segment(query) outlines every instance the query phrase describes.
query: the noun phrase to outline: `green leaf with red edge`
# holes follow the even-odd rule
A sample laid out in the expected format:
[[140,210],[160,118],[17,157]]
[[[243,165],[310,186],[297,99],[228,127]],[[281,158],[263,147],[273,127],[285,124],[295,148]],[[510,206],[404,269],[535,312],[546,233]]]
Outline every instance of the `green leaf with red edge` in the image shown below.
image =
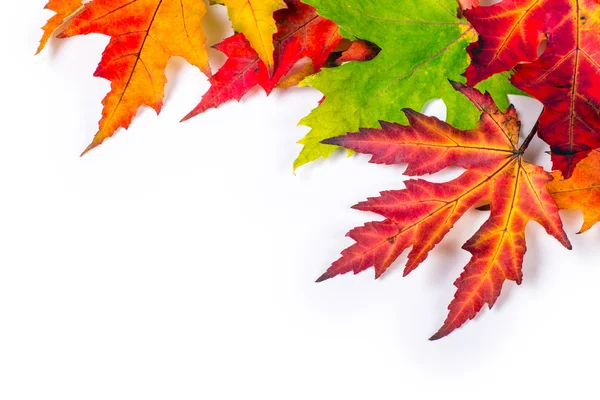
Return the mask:
[[[497,4],[485,7],[479,6],[463,13],[480,35],[480,40],[467,48],[473,61],[465,73],[469,84],[473,85],[494,74],[515,68],[512,80],[514,85],[542,102],[545,107],[541,117],[539,135],[551,146],[554,169],[559,169],[567,177],[571,175],[576,164],[592,150],[600,146],[600,83],[597,78],[600,73],[600,37],[598,33],[600,26],[600,8],[597,0],[504,0]],[[538,48],[545,39],[548,43],[542,55],[538,57]]]
[[297,63],[304,58],[310,58],[312,67],[308,72],[314,72],[323,67],[330,55],[342,39],[336,24],[319,16],[314,8],[302,3],[298,0],[286,0],[287,9],[277,11],[274,15],[278,30],[273,38],[275,50],[274,56],[275,70],[271,76],[269,69],[261,59],[244,35],[237,34],[224,40],[215,47],[220,51],[227,55],[228,59],[223,66],[211,79],[211,86],[200,102],[183,120],[189,119],[211,108],[215,108],[226,102],[234,99],[238,101],[254,87],[260,85],[268,95],[286,76]]
[[552,177],[540,167],[523,161],[523,154],[533,136],[533,132],[519,147],[519,134],[520,126],[515,109],[511,106],[504,113],[497,107],[490,95],[454,82],[454,88],[466,96],[482,114],[475,129],[463,131],[433,117],[428,117],[408,109],[404,110],[410,126],[381,122],[381,129],[364,129],[359,132],[326,140],[322,143],[337,145],[358,152],[372,155],[371,162],[381,164],[408,164],[405,174],[413,176],[431,174],[452,166],[465,168],[465,172],[454,180],[444,183],[433,183],[423,180],[410,180],[406,182],[406,189],[382,192],[380,197],[370,199],[355,206],[358,210],[376,212],[384,217],[384,221],[372,222],[353,230],[348,235],[357,242],[342,252],[342,256],[317,281],[322,281],[347,272],[358,273],[374,266],[376,277],[380,277],[404,251],[411,248],[404,273],[408,274],[424,261],[430,252],[444,237],[466,211],[481,203],[490,203],[490,217],[470,240],[462,247],[473,255],[455,284],[458,289],[454,299],[449,306],[449,314],[442,327],[431,339],[438,339],[447,335],[477,314],[486,303],[491,308],[500,294],[503,283],[508,279],[521,284],[523,258],[526,250],[525,239],[525,227],[529,221],[536,221],[569,250],[571,245],[563,229],[556,205],[546,186]]

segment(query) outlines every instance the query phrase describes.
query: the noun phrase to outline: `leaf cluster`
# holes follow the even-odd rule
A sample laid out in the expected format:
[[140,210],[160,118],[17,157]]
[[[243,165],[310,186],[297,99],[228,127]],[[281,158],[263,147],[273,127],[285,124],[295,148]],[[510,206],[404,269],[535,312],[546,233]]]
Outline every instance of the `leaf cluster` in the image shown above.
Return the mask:
[[[506,280],[521,284],[526,246],[525,227],[534,220],[567,249],[572,248],[559,216],[559,209],[580,209],[584,216],[583,233],[600,220],[600,12],[598,0],[503,0],[487,7],[474,0],[213,0],[209,3],[226,6],[235,34],[214,46],[228,57],[224,65],[213,74],[202,24],[208,6],[201,0],[51,0],[46,7],[55,13],[45,26],[38,52],[42,51],[54,33],[59,39],[99,32],[111,38],[94,75],[111,81],[111,89],[104,99],[99,129],[84,154],[131,123],[140,107],[149,106],[159,113],[163,104],[166,65],[171,56],[180,56],[206,74],[211,85],[199,104],[186,115],[184,121],[231,100],[239,100],[257,85],[269,94],[275,89],[299,85],[314,87],[325,96],[315,109],[299,123],[310,128],[293,168],[329,156],[339,148],[370,155],[373,163],[406,165],[405,176],[426,176],[450,167],[461,167],[465,171],[451,182],[433,183],[422,178],[407,180],[404,189],[386,191],[353,207],[378,214],[384,218],[348,232],[354,242],[317,281],[321,282],[343,273],[358,273],[373,267],[378,278],[409,248],[405,276],[417,268],[469,209],[489,210],[489,218],[463,246],[472,256],[455,284],[457,290],[446,319],[432,339],[440,339],[476,316],[484,306],[493,307]],[[529,95],[545,105],[533,131],[520,135],[520,121],[507,95]],[[552,172],[530,163],[523,158],[532,140],[540,139],[550,145]],[[420,113],[427,101],[440,97],[447,106],[446,122]]]
[[[487,7],[475,1],[434,0],[410,1],[306,0],[323,15],[335,21],[348,36],[366,38],[383,48],[379,57],[369,63],[350,65],[311,76],[305,82],[325,93],[326,100],[302,121],[312,129],[301,142],[304,146],[295,166],[330,155],[339,145],[353,151],[372,155],[371,162],[386,164],[407,164],[406,175],[430,174],[452,165],[466,169],[458,179],[440,184],[419,179],[406,181],[406,189],[382,192],[380,196],[358,204],[356,209],[378,213],[386,218],[352,230],[348,235],[355,241],[318,281],[349,272],[358,273],[373,266],[377,278],[408,248],[413,248],[408,256],[405,275],[420,265],[466,210],[473,207],[490,210],[490,217],[463,247],[473,255],[455,284],[457,291],[449,307],[448,317],[432,339],[441,339],[473,317],[486,305],[491,309],[508,279],[521,284],[523,259],[526,249],[524,229],[529,221],[536,221],[570,250],[571,246],[558,215],[559,209],[582,209],[585,221],[581,233],[600,220],[599,184],[600,80],[600,7],[596,0],[505,0]],[[511,105],[507,108],[506,94],[516,94],[517,90],[540,101],[545,107],[533,130],[519,146],[519,120]],[[537,137],[549,144],[553,170],[552,174],[523,160],[523,154]],[[446,123],[416,112],[431,98],[442,98],[449,109]],[[458,95],[462,94],[474,104],[470,107]]]

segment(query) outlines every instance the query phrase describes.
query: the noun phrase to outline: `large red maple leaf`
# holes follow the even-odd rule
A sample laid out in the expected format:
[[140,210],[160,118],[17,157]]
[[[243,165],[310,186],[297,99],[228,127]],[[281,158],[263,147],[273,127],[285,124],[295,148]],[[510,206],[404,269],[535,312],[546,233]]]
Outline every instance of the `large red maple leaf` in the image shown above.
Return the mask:
[[444,183],[433,183],[422,180],[410,180],[406,182],[406,189],[382,192],[380,197],[370,199],[355,206],[359,210],[374,212],[384,217],[384,221],[372,222],[353,230],[348,235],[357,242],[342,252],[342,256],[317,281],[322,281],[347,272],[357,273],[374,266],[376,277],[380,277],[404,251],[412,246],[405,269],[405,276],[425,260],[429,253],[444,237],[462,215],[471,208],[483,203],[490,204],[490,217],[470,240],[462,247],[473,255],[455,284],[458,289],[449,307],[450,312],[442,327],[431,339],[438,339],[445,336],[476,315],[486,303],[491,308],[498,297],[505,280],[512,280],[520,284],[522,279],[521,267],[526,249],[525,228],[529,221],[536,221],[567,248],[572,248],[562,226],[557,207],[546,186],[552,177],[540,167],[523,161],[523,154],[535,132],[519,146],[519,134],[520,126],[515,109],[511,106],[505,113],[499,110],[489,95],[455,82],[454,87],[465,95],[483,113],[475,130],[461,131],[434,117],[428,117],[408,109],[404,110],[411,126],[381,122],[381,129],[368,129],[324,141],[324,143],[338,145],[358,152],[372,155],[371,162],[382,164],[408,164],[406,175],[430,174],[452,166],[466,168],[465,172],[454,180]]
[[[566,177],[570,176],[576,164],[592,150],[600,146],[600,37],[598,33],[600,26],[599,0],[505,0],[492,6],[480,6],[463,12],[479,34],[481,39],[468,48],[473,63],[465,73],[469,84],[473,85],[498,72],[515,69],[512,81],[515,86],[541,101],[545,105],[540,121],[540,135],[551,147],[554,168],[561,170]],[[547,38],[547,46],[542,55],[538,57],[538,48]]]

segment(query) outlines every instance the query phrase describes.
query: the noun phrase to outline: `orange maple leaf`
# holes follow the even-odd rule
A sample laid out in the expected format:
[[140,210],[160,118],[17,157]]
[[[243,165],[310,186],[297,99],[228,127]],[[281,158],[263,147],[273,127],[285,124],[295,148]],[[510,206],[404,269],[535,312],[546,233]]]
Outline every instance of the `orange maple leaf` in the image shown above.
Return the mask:
[[463,248],[473,255],[455,284],[458,289],[449,307],[449,314],[442,327],[431,339],[442,338],[476,315],[486,303],[491,308],[498,297],[505,280],[512,280],[520,284],[522,279],[522,264],[525,251],[525,227],[530,220],[537,222],[569,249],[571,245],[563,229],[556,205],[546,186],[552,177],[540,167],[523,161],[523,154],[534,135],[535,131],[519,146],[520,123],[513,105],[502,113],[489,95],[457,83],[452,83],[455,89],[464,94],[483,114],[475,130],[461,131],[442,121],[405,109],[410,126],[381,122],[381,129],[364,129],[359,132],[326,140],[325,144],[339,145],[358,152],[372,155],[371,162],[382,164],[408,163],[406,175],[432,174],[453,165],[467,169],[462,175],[448,183],[433,183],[422,180],[408,180],[404,190],[382,192],[380,196],[358,204],[354,208],[382,215],[386,220],[369,223],[353,230],[348,235],[357,242],[342,252],[342,256],[317,281],[322,281],[347,272],[357,273],[374,266],[376,277],[380,277],[407,248],[412,247],[404,273],[408,274],[426,259],[427,255],[443,238],[466,211],[480,203],[489,203],[491,212],[489,218]]
[[600,220],[600,150],[593,150],[585,159],[578,163],[569,179],[564,180],[561,172],[557,171],[552,173],[554,179],[548,184],[548,188],[560,209],[578,210],[582,211],[584,218],[584,222],[580,231],[581,234],[589,229]]
[[66,20],[68,18],[78,11],[82,6],[82,0],[50,0],[45,7],[47,9],[55,12],[55,15],[51,17],[43,28],[42,28],[44,32],[37,50],[36,54],[39,54],[44,48],[52,35]]
[[194,0],[95,0],[86,4],[82,12],[78,14],[58,37],[63,38],[84,34],[97,33],[108,35],[111,39],[104,53],[101,61],[94,75],[111,81],[111,90],[102,102],[104,106],[98,132],[84,154],[110,137],[120,128],[128,128],[139,108],[144,105],[151,106],[158,114],[162,108],[166,78],[164,71],[171,56],[180,56],[203,71],[206,75],[211,76],[205,44],[206,39],[201,26],[201,21],[206,12],[206,6],[202,1]]

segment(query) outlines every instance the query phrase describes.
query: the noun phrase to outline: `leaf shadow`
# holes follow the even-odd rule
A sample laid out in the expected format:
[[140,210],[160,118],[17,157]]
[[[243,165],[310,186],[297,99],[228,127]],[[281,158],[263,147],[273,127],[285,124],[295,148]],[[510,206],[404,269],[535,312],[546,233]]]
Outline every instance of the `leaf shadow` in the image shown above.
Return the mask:
[[57,57],[61,54],[68,45],[67,39],[60,39],[55,36],[60,32],[60,29],[55,32],[51,36],[42,52],[46,51],[50,60],[55,61]]
[[169,59],[165,71],[165,75],[167,78],[167,82],[164,89],[164,100],[166,104],[169,100],[173,94],[175,87],[177,87],[180,79],[181,73],[187,63],[182,57],[174,56]]
[[[57,38],[57,34],[58,35],[63,32],[63,31],[83,8],[82,6],[79,11],[76,12],[72,15],[65,18],[61,25],[57,27],[50,37],[43,51],[47,51],[49,56],[51,60],[54,60],[63,50],[67,44],[67,40]],[[48,18],[52,17],[55,13],[51,11]],[[44,11],[48,11],[50,10],[45,9]],[[87,0],[84,2],[88,2]]]
[[206,43],[208,47],[212,46],[222,41],[226,37],[231,35],[234,33],[228,18],[226,7],[216,4],[212,6],[207,6],[207,11],[205,16],[202,20],[202,27],[207,39]]
[[[525,254],[522,267],[523,275],[523,282],[526,282],[525,287],[532,286],[536,286],[540,283],[544,259],[543,254],[546,243],[544,243],[548,237],[544,229],[533,221],[527,225],[525,234],[527,246],[527,251]],[[574,231],[573,227],[581,225],[581,214],[578,212],[566,212],[562,211],[561,217],[565,226],[565,231],[570,232]],[[510,293],[518,286],[510,280],[503,285],[501,294],[494,306],[494,308],[501,310],[508,302],[510,298]],[[572,232],[568,237],[573,238]],[[554,243],[559,246],[558,242]]]

